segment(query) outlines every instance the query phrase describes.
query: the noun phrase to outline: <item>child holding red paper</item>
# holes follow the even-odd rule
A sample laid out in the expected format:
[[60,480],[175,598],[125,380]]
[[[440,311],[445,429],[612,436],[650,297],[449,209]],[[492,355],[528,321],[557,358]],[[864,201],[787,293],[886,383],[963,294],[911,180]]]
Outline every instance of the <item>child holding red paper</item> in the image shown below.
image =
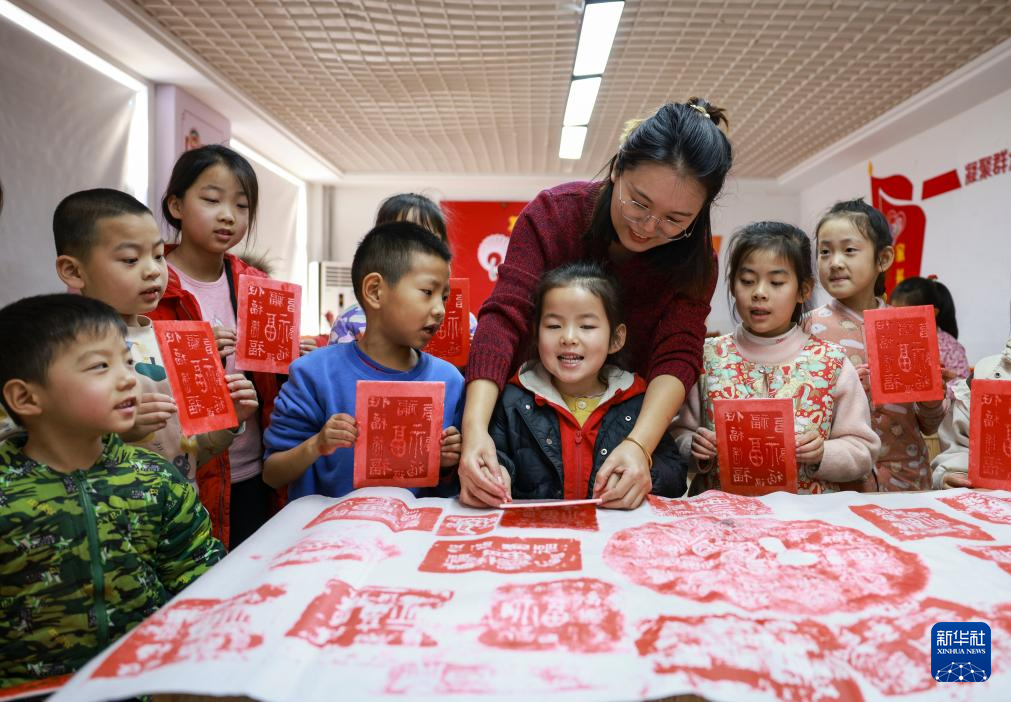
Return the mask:
[[240,424],[231,430],[221,430],[190,436],[184,436],[151,321],[146,315],[156,308],[163,294],[167,277],[163,243],[156,223],[149,209],[129,194],[109,189],[93,189],[74,193],[64,198],[55,210],[53,221],[57,274],[68,288],[108,304],[120,314],[127,326],[127,338],[141,390],[134,427],[121,435],[124,440],[154,451],[170,462],[191,482],[197,481],[197,467],[230,446],[234,438],[242,433],[244,420],[253,415],[258,405],[252,383],[241,374],[229,374],[226,379]]
[[264,480],[273,487],[287,487],[290,500],[313,493],[337,498],[353,490],[354,446],[359,433],[355,415],[357,381],[397,381],[442,382],[445,388],[440,467],[447,471],[458,463],[460,447],[459,426],[463,402],[463,376],[450,363],[420,351],[435,334],[443,320],[448,292],[451,253],[444,243],[416,224],[399,222],[375,226],[361,241],[352,262],[352,279],[359,302],[368,320],[361,338],[346,344],[329,345],[297,360],[291,365],[289,378],[280,392],[265,438]]
[[[622,322],[621,297],[616,280],[595,263],[569,263],[544,274],[534,298],[534,359],[525,363],[503,390],[492,416],[489,433],[496,445],[501,480],[508,495],[516,499],[579,499],[602,498],[602,508],[635,509],[649,493],[670,497],[682,497],[686,487],[686,466],[669,436],[665,435],[649,458],[649,472],[624,471],[606,475],[599,471],[610,452],[622,441],[636,442],[628,436],[641,410],[647,385],[641,377],[615,364],[615,357],[625,344],[626,327]],[[484,504],[501,502],[493,496],[484,496]],[[469,502],[482,507],[482,500],[471,498]]]
[[671,428],[682,454],[694,458],[698,471],[691,493],[719,487],[713,401],[718,399],[791,398],[794,402],[798,494],[833,492],[842,489],[841,484],[862,479],[870,472],[881,442],[870,427],[869,409],[855,368],[841,347],[811,336],[799,324],[815,283],[809,238],[801,229],[780,222],[758,222],[745,226],[731,241],[728,253],[727,284],[741,322],[735,332],[705,341],[702,372],[696,391],[690,395]]
[[[230,251],[243,241],[255,221],[258,201],[258,182],[250,163],[238,153],[221,145],[208,145],[185,152],[175,164],[162,203],[162,215],[178,233],[178,244],[167,247],[168,281],[162,300],[149,316],[156,320],[205,320],[212,324],[227,374],[234,373],[239,275],[266,277],[263,272],[244,263]],[[246,420],[245,431],[233,441],[229,449],[202,465],[197,475],[201,497],[211,514],[216,535],[232,549],[259,528],[268,519],[272,496],[262,479],[262,430],[267,425],[279,385],[278,375],[255,371],[247,375],[255,386],[261,410]]]
[[[860,199],[836,203],[819,222],[816,232],[816,242],[820,283],[832,298],[829,303],[813,311],[809,318],[809,329],[812,334],[843,346],[850,361],[858,368],[867,389],[870,404],[863,311],[887,307],[880,296],[884,294],[884,276],[895,256],[888,223],[883,214]],[[936,432],[945,414],[944,401],[934,402],[920,402],[873,407],[871,413],[874,430],[880,438],[881,448],[874,471],[861,486],[864,491],[898,491],[931,489],[929,458],[923,435]]]

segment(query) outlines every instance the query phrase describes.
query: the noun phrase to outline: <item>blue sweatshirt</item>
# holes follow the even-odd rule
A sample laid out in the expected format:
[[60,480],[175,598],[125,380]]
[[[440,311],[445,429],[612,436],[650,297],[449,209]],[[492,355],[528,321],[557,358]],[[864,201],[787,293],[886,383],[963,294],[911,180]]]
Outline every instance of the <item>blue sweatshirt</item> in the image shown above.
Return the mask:
[[[356,342],[324,347],[298,359],[290,367],[290,373],[277,398],[269,426],[264,435],[265,459],[274,453],[291,449],[320,431],[330,415],[341,413],[355,415],[357,380],[445,382],[445,406],[443,427],[460,427],[462,417],[464,382],[461,373],[448,362],[422,352],[414,369],[403,372],[381,366],[364,354]],[[288,485],[288,496],[291,500],[311,494],[339,497],[353,491],[354,448],[338,448],[328,456],[322,456],[306,469],[303,475]]]

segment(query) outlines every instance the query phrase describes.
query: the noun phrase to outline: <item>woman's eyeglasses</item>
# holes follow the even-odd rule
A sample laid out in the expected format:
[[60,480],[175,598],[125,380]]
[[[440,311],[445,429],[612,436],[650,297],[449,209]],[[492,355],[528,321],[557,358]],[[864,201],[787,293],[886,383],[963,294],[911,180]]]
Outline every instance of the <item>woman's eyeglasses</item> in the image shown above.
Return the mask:
[[[619,190],[618,196],[621,214],[628,222],[641,226],[646,226],[651,219],[656,223],[656,227],[669,242],[690,237],[693,231],[688,231],[686,227],[668,217],[657,217],[651,214],[647,206],[633,199],[623,199],[623,186],[622,179],[618,178]],[[692,222],[697,221],[697,216]]]

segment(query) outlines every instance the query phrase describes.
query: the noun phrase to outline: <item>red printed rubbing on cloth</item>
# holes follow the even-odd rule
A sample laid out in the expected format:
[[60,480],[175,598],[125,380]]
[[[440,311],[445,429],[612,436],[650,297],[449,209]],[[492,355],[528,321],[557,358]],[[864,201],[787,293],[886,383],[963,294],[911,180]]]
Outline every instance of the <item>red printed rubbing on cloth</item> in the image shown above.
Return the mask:
[[233,402],[228,390],[223,368],[210,323],[203,321],[154,321],[154,330],[178,410],[178,416],[182,432],[188,436],[235,427],[239,424]]
[[623,618],[619,607],[615,602],[617,588],[611,584],[591,577],[535,583],[498,586],[493,594],[491,610],[482,620],[483,631],[479,640],[484,644],[500,648],[528,650],[563,650],[585,653],[598,653],[612,650],[621,641],[623,633]]
[[700,495],[685,499],[674,499],[651,495],[646,496],[651,507],[656,515],[677,518],[685,518],[695,516],[706,515],[720,518],[739,517],[770,514],[774,511],[758,499],[715,490],[710,490]]
[[936,498],[941,502],[955,509],[963,512],[977,519],[997,524],[1011,525],[1011,499],[992,496],[979,492],[967,492],[963,494]]
[[594,531],[598,530],[597,515],[597,507],[593,503],[583,505],[575,505],[525,508],[521,507],[503,510],[500,526],[518,528],[547,528],[570,529]]
[[303,538],[293,545],[273,557],[270,568],[274,569],[284,567],[342,560],[370,561],[375,562],[399,556],[401,552],[395,545],[383,541],[351,537],[342,537],[329,539],[310,535]]
[[113,678],[140,674],[171,664],[230,659],[241,660],[245,652],[262,645],[264,638],[262,632],[253,630],[251,611],[283,595],[286,591],[278,586],[265,584],[227,599],[187,599],[175,601],[152,615],[122,639],[118,646],[92,673],[92,678]]
[[516,694],[518,699],[538,699],[537,694],[590,690],[590,686],[581,680],[577,672],[565,669],[576,667],[565,661],[554,661],[544,666],[524,665],[522,675],[517,675],[516,667],[508,662],[496,664],[448,661],[441,657],[430,657],[420,660],[395,664],[389,670],[386,686],[383,690],[385,694],[402,696],[411,699],[421,696],[473,695],[493,695]]
[[437,332],[424,348],[425,352],[445,360],[457,367],[465,366],[468,360],[470,343],[470,281],[466,278],[450,278],[450,292],[445,304],[445,317]]
[[[829,627],[812,620],[747,619],[733,614],[702,617],[661,616],[645,622],[636,645],[639,655],[652,662],[655,673],[674,673],[686,677],[691,686],[704,687],[713,680],[737,688],[734,693],[724,690],[724,697],[743,697],[750,693],[782,700],[803,700],[813,702],[833,702],[863,699],[858,684],[838,662],[842,647]],[[721,641],[734,641],[732,646],[713,645]],[[803,674],[798,674],[798,661],[803,661]]]
[[494,530],[499,520],[499,513],[486,514],[488,515],[472,516],[447,515],[441,523],[437,532],[438,536],[474,536],[484,534]]
[[378,486],[392,486],[408,488],[432,487],[438,485],[445,395],[445,384],[441,382],[360,381],[356,385],[356,417],[359,431],[354,450],[354,488]]
[[299,638],[317,647],[339,646],[346,647],[361,644],[428,647],[437,645],[436,639],[426,629],[426,624],[432,611],[442,607],[454,596],[452,591],[437,591],[392,587],[368,587],[357,590],[338,578],[327,582],[324,592],[313,599],[294,626],[285,635],[289,637]]
[[890,509],[874,505],[864,505],[850,506],[850,510],[873,524],[886,533],[899,540],[906,541],[937,537],[948,537],[988,541],[992,541],[993,537],[975,525],[960,521],[929,508]]
[[873,402],[877,406],[892,403],[898,404],[921,401],[936,401],[944,399],[945,388],[942,378],[934,309],[932,306],[892,307],[864,311],[864,331]]
[[287,374],[290,364],[299,357],[301,297],[301,287],[296,284],[273,280],[268,278],[239,275],[237,310],[237,336],[235,352],[235,365],[236,369],[282,374]]
[[750,399],[718,399],[714,401],[715,430],[717,437],[720,488],[729,493],[753,496],[763,495],[778,491],[797,493],[797,468],[794,432],[794,409],[792,400],[785,398],[754,398]]
[[980,546],[976,547],[960,546],[960,549],[967,554],[995,564],[1009,574],[1011,574],[1011,545],[1006,545],[1002,546]]
[[487,537],[472,541],[437,541],[428,552],[419,568],[422,572],[456,573],[480,570],[503,573],[559,572],[581,570],[580,541],[572,539],[520,538]]
[[1011,490],[1011,382],[1004,380],[980,379],[974,380],[971,387],[969,461],[968,478],[973,487],[1006,490]]
[[619,531],[610,538],[603,553],[604,562],[633,582],[659,592],[704,602],[725,601],[750,611],[761,610],[812,615],[861,610],[870,604],[905,599],[925,587],[928,572],[919,557],[857,530],[820,521],[780,521],[772,518],[722,519],[700,516],[667,523],[649,523]]
[[352,497],[325,509],[303,528],[307,529],[329,521],[340,520],[360,520],[380,522],[395,532],[410,530],[425,531],[432,531],[442,511],[441,508],[428,507],[415,509],[408,507],[401,499],[385,497]]

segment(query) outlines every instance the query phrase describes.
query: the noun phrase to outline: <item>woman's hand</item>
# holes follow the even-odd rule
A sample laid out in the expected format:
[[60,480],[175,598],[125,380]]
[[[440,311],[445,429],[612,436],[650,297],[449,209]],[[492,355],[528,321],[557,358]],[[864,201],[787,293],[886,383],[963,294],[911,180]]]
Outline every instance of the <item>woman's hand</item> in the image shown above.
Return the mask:
[[630,441],[622,441],[612,450],[610,455],[599,470],[593,488],[593,496],[602,500],[601,507],[615,509],[636,509],[653,488],[648,460],[642,448]]
[[691,454],[699,463],[717,458],[717,438],[714,431],[704,427],[699,427],[692,436]]
[[463,436],[458,472],[461,486],[460,499],[462,504],[473,507],[495,507],[511,500],[511,486],[508,472],[498,462],[495,444],[487,431],[468,430]]

